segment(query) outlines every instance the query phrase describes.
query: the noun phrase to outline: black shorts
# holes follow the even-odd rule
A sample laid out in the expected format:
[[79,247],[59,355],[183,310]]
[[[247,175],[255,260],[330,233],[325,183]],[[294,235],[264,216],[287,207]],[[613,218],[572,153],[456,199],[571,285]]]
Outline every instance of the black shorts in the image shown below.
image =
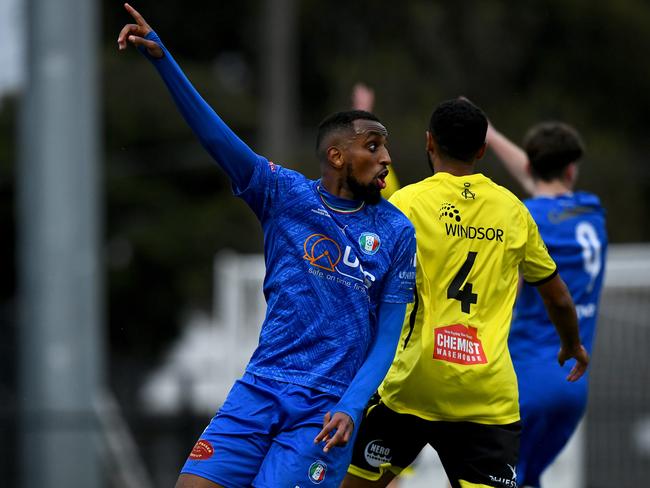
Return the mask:
[[412,463],[426,444],[430,444],[437,452],[453,488],[461,488],[460,480],[489,487],[516,488],[515,468],[517,464],[521,429],[521,422],[503,425],[490,425],[468,422],[428,421],[416,416],[396,413],[383,404],[376,395],[368,404],[356,438],[351,465],[348,472],[365,479],[377,481],[387,469],[397,475]]

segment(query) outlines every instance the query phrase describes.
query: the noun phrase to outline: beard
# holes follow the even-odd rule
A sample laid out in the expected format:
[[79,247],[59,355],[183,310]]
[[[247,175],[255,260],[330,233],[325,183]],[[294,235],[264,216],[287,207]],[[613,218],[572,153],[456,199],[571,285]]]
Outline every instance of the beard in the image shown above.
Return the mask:
[[358,181],[355,177],[351,175],[351,172],[348,166],[347,184],[356,200],[361,200],[371,205],[377,204],[381,199],[381,189],[374,183],[374,179],[370,184],[364,184]]

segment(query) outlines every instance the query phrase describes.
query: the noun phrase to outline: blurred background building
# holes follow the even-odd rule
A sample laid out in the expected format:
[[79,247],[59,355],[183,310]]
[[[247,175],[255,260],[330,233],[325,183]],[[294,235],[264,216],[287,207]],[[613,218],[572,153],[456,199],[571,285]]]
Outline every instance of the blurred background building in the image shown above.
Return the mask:
[[[182,121],[154,70],[135,50],[117,53],[116,35],[129,18],[119,1],[0,0],[0,436],[0,475],[7,486],[32,487],[25,470],[45,466],[61,435],[69,442],[81,439],[92,454],[87,473],[97,484],[64,485],[89,487],[172,486],[186,455],[253,349],[264,305],[260,290],[262,234],[253,213],[231,193],[228,183]],[[389,128],[391,157],[403,185],[429,176],[424,153],[424,131],[435,103],[462,94],[480,105],[501,131],[518,141],[533,122],[560,118],[578,127],[588,145],[578,187],[599,194],[607,211],[612,254],[599,324],[588,417],[563,479],[571,487],[600,488],[643,486],[650,474],[650,366],[646,350],[650,340],[650,259],[645,245],[650,239],[649,106],[650,5],[640,0],[560,1],[471,0],[458,3],[424,0],[361,2],[298,0],[244,0],[237,2],[194,2],[141,0],[133,4],[157,31],[204,97],[255,151],[315,178],[319,169],[313,151],[317,124],[326,114],[349,107],[352,84],[362,80],[376,89],[376,112]],[[494,160],[487,157],[478,169],[523,197],[517,185]]]

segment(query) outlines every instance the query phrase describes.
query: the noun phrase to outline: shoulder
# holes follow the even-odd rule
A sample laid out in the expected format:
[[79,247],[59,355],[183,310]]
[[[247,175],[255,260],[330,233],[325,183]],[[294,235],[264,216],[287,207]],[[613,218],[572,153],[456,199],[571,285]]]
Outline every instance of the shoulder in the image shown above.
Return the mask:
[[414,231],[413,225],[403,211],[392,202],[382,198],[378,204],[376,204],[376,210],[381,219],[385,220],[387,224],[395,229],[399,233],[404,230]]
[[270,161],[264,161],[264,163],[258,166],[260,172],[266,175],[266,177],[272,180],[275,179],[282,190],[286,190],[293,191],[301,189],[306,186],[314,182],[296,170],[291,169]]
[[592,193],[583,191],[579,191],[574,193],[574,197],[577,204],[582,205],[590,206],[596,209],[602,209],[602,204],[600,198],[596,195]]
[[496,183],[489,178],[484,176],[485,183],[494,195],[498,197],[502,198],[511,205],[516,208],[520,211],[526,211],[526,205],[511,191],[505,187]]
[[408,213],[408,208],[417,203],[421,197],[426,197],[426,195],[430,190],[436,186],[436,182],[433,177],[428,177],[428,178],[406,186],[394,192],[390,198],[390,203],[394,205],[405,213]]

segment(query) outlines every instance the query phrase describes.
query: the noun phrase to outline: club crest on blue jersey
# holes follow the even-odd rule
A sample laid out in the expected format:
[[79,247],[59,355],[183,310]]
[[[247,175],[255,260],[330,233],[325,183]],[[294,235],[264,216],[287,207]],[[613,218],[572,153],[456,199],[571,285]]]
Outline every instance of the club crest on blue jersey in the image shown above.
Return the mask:
[[374,233],[364,232],[359,238],[359,243],[361,251],[365,254],[370,255],[374,255],[379,249],[381,243],[378,235]]
[[309,478],[312,482],[316,484],[320,484],[324,479],[326,474],[327,466],[325,463],[319,460],[311,464],[309,471]]

